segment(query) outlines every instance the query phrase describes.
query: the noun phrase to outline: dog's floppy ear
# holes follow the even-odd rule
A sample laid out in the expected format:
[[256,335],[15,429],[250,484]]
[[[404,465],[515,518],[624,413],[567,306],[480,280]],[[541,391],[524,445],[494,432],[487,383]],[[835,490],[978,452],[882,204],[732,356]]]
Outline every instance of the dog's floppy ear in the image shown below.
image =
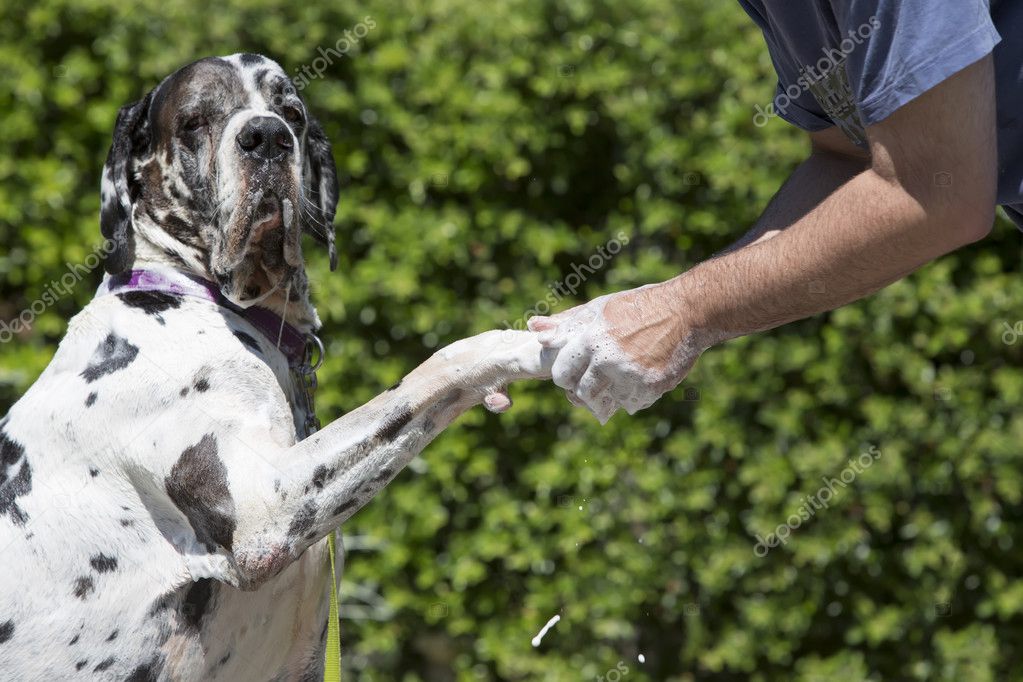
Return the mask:
[[339,197],[339,186],[335,163],[332,155],[331,146],[319,122],[309,115],[306,137],[305,179],[308,204],[302,207],[303,227],[318,241],[327,246],[331,272],[337,268],[337,253],[335,241],[334,218]]
[[141,101],[122,106],[117,116],[112,143],[104,166],[101,184],[101,201],[100,224],[102,234],[112,246],[106,249],[107,253],[104,263],[105,270],[111,274],[118,274],[130,268],[134,260],[134,237],[132,223],[132,208],[134,181],[131,176],[131,159],[141,149],[148,146],[150,137],[148,116],[152,93],[148,93]]

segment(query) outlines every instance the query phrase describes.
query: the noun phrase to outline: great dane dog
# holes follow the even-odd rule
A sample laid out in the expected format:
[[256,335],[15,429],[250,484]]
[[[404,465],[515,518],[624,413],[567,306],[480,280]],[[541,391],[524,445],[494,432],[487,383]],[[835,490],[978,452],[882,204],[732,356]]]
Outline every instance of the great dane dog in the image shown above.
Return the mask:
[[0,678],[6,680],[110,679],[125,680],[316,680],[322,675],[330,583],[325,538],[380,490],[454,418],[480,402],[497,412],[510,405],[503,387],[512,380],[550,377],[551,359],[530,332],[490,332],[451,344],[372,401],[317,431],[310,404],[317,314],[310,301],[300,242],[303,230],[327,245],[332,270],[337,262],[332,225],[339,187],[328,141],[278,64],[256,54],[198,60],[168,77],[142,99],[120,109],[102,181],[101,230],[110,246],[104,282],[94,298],[72,321],[51,363],[0,424]]

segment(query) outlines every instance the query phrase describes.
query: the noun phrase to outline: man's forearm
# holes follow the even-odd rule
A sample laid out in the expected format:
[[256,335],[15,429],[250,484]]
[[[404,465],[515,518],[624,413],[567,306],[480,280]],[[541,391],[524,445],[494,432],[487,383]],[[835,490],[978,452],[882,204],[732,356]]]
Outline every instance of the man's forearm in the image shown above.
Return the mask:
[[872,293],[906,275],[927,262],[977,238],[977,230],[959,223],[962,212],[926,207],[900,186],[868,169],[855,176],[800,219],[772,239],[753,244],[701,264],[665,284],[665,294],[688,329],[697,330],[694,342],[703,347],[734,337],[767,329],[841,306]]
[[867,167],[870,157],[856,158],[852,156],[815,149],[812,154],[797,167],[774,196],[753,227],[739,239],[717,255],[721,256],[762,240],[772,237],[796,223],[829,196]]

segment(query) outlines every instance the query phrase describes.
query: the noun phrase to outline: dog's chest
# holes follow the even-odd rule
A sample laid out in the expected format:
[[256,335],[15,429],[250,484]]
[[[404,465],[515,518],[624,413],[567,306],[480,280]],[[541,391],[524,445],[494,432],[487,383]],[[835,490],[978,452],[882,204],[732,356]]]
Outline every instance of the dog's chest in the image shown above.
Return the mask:
[[[5,433],[17,444],[17,459],[4,450],[4,481],[24,467],[27,472],[0,524],[0,544],[5,545],[11,577],[0,589],[0,615],[10,619],[13,636],[0,650],[0,669],[20,679],[62,679],[78,673],[137,679],[298,679],[321,664],[328,604],[329,572],[324,541],[309,548],[293,563],[253,591],[245,592],[218,580],[227,559],[196,544],[193,529],[158,496],[166,471],[149,468],[163,451],[179,452],[208,433],[227,440],[241,421],[240,414],[267,424],[271,438],[285,446],[292,443],[305,414],[286,364],[273,359],[263,338],[256,339],[253,330],[216,328],[219,317],[204,321],[201,307],[192,315],[152,315],[122,324],[111,301],[93,304],[84,319],[103,319],[104,330],[72,329],[47,371],[11,412]],[[107,328],[128,329],[136,351],[122,358],[120,345],[114,344],[104,366],[117,370],[82,387],[81,369],[104,343]],[[196,328],[176,329],[186,318],[199,327],[204,348],[225,348],[221,362],[194,360],[179,348],[187,334],[197,335]],[[52,642],[52,632],[67,633],[67,642]],[[27,656],[26,651],[45,651],[45,658]]]
[[326,632],[329,580],[326,557],[326,543],[319,543],[276,577],[254,592],[243,592],[210,579],[203,579],[183,587],[167,604],[164,625],[169,635],[161,648],[168,656],[164,674],[169,679],[237,680],[244,679],[301,679],[317,672],[321,661]]

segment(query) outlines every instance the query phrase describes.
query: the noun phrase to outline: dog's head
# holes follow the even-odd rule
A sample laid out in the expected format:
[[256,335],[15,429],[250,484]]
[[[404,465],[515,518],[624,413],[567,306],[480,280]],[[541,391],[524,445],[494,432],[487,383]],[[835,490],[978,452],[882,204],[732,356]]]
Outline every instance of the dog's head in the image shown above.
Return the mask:
[[197,61],[173,73],[139,101],[122,107],[117,118],[113,141],[103,172],[101,230],[113,245],[105,263],[108,273],[121,273],[139,262],[160,262],[183,268],[213,280],[229,300],[243,307],[271,299],[305,301],[307,290],[300,241],[303,230],[328,247],[331,270],[336,267],[333,220],[338,199],[338,184],[330,144],[279,64],[258,55],[241,54]]

